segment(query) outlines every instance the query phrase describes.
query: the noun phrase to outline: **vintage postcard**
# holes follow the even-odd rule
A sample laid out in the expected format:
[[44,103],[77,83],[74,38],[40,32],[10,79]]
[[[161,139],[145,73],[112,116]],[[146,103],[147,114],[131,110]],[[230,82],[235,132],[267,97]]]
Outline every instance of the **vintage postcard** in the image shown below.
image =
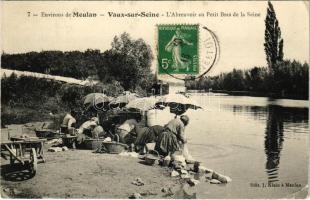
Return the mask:
[[308,198],[309,187],[309,1],[48,1],[4,1],[1,7],[1,198],[8,198],[145,199],[287,199]]

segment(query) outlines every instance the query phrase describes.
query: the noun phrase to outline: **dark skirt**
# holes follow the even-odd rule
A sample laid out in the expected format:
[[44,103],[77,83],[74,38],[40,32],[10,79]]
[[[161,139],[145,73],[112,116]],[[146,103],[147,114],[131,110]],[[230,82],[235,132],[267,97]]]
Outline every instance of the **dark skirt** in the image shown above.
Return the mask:
[[180,149],[180,147],[178,141],[178,140],[175,134],[168,130],[166,130],[161,133],[161,135],[160,133],[155,146],[155,150],[161,155],[166,156],[170,153],[172,154]]
[[137,130],[137,138],[135,142],[135,145],[142,145],[142,146],[148,143],[152,143],[157,141],[158,136],[163,132],[164,128],[162,126],[156,125],[157,126],[147,127],[141,128]]
[[68,127],[67,126],[63,126],[63,124],[60,128],[60,132],[64,134],[68,134],[69,132],[68,131]]

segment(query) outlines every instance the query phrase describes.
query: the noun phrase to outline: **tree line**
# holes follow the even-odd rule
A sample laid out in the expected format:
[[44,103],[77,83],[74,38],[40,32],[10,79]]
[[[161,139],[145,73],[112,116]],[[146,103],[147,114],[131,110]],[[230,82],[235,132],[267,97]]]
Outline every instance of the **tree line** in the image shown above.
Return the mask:
[[270,71],[268,67],[256,67],[246,70],[242,70],[234,69],[230,72],[220,74],[216,76],[208,76],[194,81],[192,80],[186,81],[186,88],[190,90],[203,90],[207,91],[211,90],[232,91],[240,91],[249,92],[252,94],[256,94],[259,96],[269,96],[286,98],[308,99],[309,81],[309,67],[308,63],[301,64],[300,62],[286,60],[280,63],[279,63],[273,68],[273,72]]
[[[83,114],[83,97],[92,92],[104,92],[109,96],[117,96],[127,90],[137,93],[142,96],[146,95],[152,84],[155,76],[151,72],[151,64],[153,57],[150,46],[141,39],[132,39],[126,32],[119,36],[115,36],[111,44],[111,48],[103,52],[97,50],[89,49],[83,52],[79,51],[47,51],[12,54],[3,53],[1,56],[2,68],[24,71],[28,71],[54,75],[84,79],[96,77],[101,81],[98,84],[90,86],[80,86],[42,78],[26,76],[18,76],[13,73],[8,77],[5,74],[1,79],[1,125],[16,123],[26,123],[30,121],[41,121],[45,119],[51,119],[50,113],[53,113],[55,119],[63,119],[57,115],[62,115],[72,109]],[[81,114],[80,117],[85,116]]]
[[113,81],[118,81],[125,90],[146,89],[151,85],[154,77],[150,69],[153,58],[152,52],[150,46],[141,39],[132,39],[129,34],[124,33],[119,36],[115,36],[111,44],[111,49],[102,52],[99,50],[93,49],[89,49],[83,52],[79,51],[46,51],[11,54],[3,53],[1,56],[1,62],[2,68],[24,71],[28,71],[60,76],[71,77],[84,80],[89,77],[98,76],[103,83],[110,83]]
[[231,72],[221,74],[217,76],[205,77],[196,81],[186,81],[186,85],[187,89],[202,90],[208,90],[235,91],[234,94],[238,91],[244,94],[263,96],[267,96],[285,98],[289,98],[308,99],[309,64],[307,63],[302,64],[297,61],[284,60],[284,55],[283,51],[284,41],[281,35],[281,29],[272,3],[268,0],[267,12],[265,20],[265,30],[264,37],[265,35],[264,50],[265,50],[267,66],[265,67],[254,67],[248,70],[241,70],[235,69]]

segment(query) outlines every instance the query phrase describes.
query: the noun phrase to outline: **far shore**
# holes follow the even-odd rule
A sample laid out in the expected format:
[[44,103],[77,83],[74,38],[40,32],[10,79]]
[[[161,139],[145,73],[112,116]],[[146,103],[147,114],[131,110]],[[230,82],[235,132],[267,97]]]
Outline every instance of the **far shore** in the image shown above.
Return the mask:
[[212,90],[208,91],[202,90],[188,90],[185,92],[190,93],[223,93],[228,95],[239,96],[244,96],[263,97],[267,97],[277,99],[283,99],[302,100],[308,100],[309,98],[304,95],[290,94],[284,94],[266,93],[261,92],[245,91],[237,91],[219,90]]

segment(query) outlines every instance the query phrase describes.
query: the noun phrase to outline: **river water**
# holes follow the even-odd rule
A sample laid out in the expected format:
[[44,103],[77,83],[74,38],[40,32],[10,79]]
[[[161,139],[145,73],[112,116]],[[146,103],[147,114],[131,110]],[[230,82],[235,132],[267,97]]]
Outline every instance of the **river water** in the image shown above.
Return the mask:
[[189,145],[189,149],[194,158],[200,161],[207,167],[232,178],[232,182],[225,185],[214,185],[206,183],[199,184],[195,189],[198,198],[286,198],[297,197],[306,195],[308,180],[308,155],[309,149],[308,140],[309,136],[308,111],[308,101],[279,99],[275,100],[263,97],[232,96],[209,93],[191,94],[191,98],[197,101],[204,108],[201,110],[188,110],[186,114],[190,115],[190,123],[186,129]]

